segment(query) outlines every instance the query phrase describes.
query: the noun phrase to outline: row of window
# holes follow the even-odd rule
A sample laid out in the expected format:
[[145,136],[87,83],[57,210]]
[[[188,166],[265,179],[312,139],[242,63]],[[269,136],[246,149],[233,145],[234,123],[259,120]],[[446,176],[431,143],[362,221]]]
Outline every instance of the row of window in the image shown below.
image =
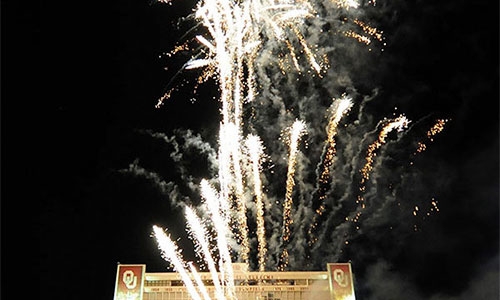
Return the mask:
[[[245,292],[237,293],[238,300],[308,300],[312,297],[319,299],[328,299],[329,295],[328,293],[320,293],[316,292],[314,296],[310,292],[296,291],[282,291],[280,292]],[[192,298],[187,292],[181,291],[174,292],[158,292],[144,293],[143,300],[191,300]]]

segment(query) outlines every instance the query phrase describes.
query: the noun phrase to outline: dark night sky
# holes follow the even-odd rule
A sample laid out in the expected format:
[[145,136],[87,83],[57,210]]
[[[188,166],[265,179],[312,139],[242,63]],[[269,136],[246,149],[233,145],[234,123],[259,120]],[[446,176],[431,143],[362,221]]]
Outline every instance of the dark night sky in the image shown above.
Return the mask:
[[[171,161],[157,161],[165,147],[137,133],[138,129],[169,133],[178,128],[188,128],[210,138],[216,134],[218,113],[217,92],[212,81],[203,86],[198,100],[193,103],[187,90],[180,92],[160,109],[154,107],[169,80],[183,61],[160,59],[160,55],[182,36],[184,27],[175,31],[176,18],[188,15],[194,2],[163,5],[145,0],[114,1],[106,4],[75,2],[56,3],[41,0],[31,5],[18,1],[2,1],[1,193],[2,297],[28,293],[39,299],[112,299],[117,263],[147,263],[147,271],[164,271],[166,266],[149,234],[153,224],[159,222],[173,229],[184,227],[184,221],[167,201],[160,201],[162,194],[145,180],[117,175],[117,170],[125,169],[139,157],[142,166],[152,168],[169,180],[169,170],[175,167]],[[406,293],[406,299],[478,299],[487,295],[498,296],[499,240],[499,149],[498,4],[493,1],[451,1],[397,1],[387,6],[390,13],[378,17],[378,21],[391,27],[383,27],[389,44],[378,64],[352,67],[362,71],[353,80],[382,87],[378,107],[390,112],[395,104],[411,118],[429,114],[453,118],[452,122],[430,148],[429,159],[422,169],[445,175],[448,182],[440,200],[440,213],[417,234],[383,241],[359,238],[368,247],[389,253],[379,261],[367,260],[357,279],[365,281],[358,292],[359,299],[389,299]],[[480,297],[483,284],[487,291]],[[384,1],[377,1],[382,8]]]

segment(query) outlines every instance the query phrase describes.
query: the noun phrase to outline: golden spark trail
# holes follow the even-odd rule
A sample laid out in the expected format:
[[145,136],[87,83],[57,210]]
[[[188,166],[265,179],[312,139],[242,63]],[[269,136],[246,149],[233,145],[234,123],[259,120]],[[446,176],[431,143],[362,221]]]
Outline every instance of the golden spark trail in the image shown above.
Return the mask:
[[241,257],[242,261],[248,265],[249,261],[249,256],[250,248],[249,250],[248,231],[246,211],[246,205],[245,200],[243,197],[243,181],[241,168],[239,162],[239,154],[237,157],[233,153],[234,169],[235,169],[236,191],[235,200],[237,205],[238,219],[238,231],[240,236],[241,244]]
[[367,45],[369,45],[371,42],[370,38],[367,37],[363,35],[357,33],[353,31],[347,31],[343,34],[348,37],[351,37]]
[[[382,42],[384,38],[382,34],[382,32],[375,28],[370,26],[363,22],[358,19],[354,19],[353,22],[360,27],[366,33],[370,36],[374,37],[378,41]],[[367,36],[363,35],[351,30],[347,30],[349,31],[344,32],[344,35],[355,39],[359,42],[363,43],[367,45],[371,44],[372,40]]]
[[252,102],[255,98],[256,92],[256,88],[254,64],[255,58],[260,47],[260,42],[254,45],[251,45],[248,50],[247,48],[246,50],[248,54],[249,58],[247,65],[248,65],[248,73],[246,83],[247,81],[247,97],[246,101],[248,102]]
[[[450,120],[446,119],[438,119],[434,125],[428,130],[426,136],[428,140],[432,142],[435,135],[439,133],[444,129],[444,125]],[[418,153],[420,153],[426,150],[427,146],[424,142],[418,142],[418,148],[416,149],[416,153],[414,153],[415,156],[417,152]]]
[[307,44],[307,43],[301,33],[294,26],[294,31],[300,43],[303,47],[306,55],[309,61],[309,62],[317,73],[319,76],[321,73],[321,67],[316,60],[313,53],[312,52]]
[[[397,119],[391,120],[384,126],[379,134],[378,139],[374,142],[368,146],[367,153],[365,158],[366,162],[362,169],[360,170],[362,177],[359,189],[361,193],[364,193],[366,188],[365,184],[368,179],[373,168],[373,164],[376,152],[380,147],[386,143],[386,138],[389,133],[394,130],[401,131],[407,127],[410,121],[404,116],[400,115]],[[361,204],[361,208],[364,209],[365,207],[364,198],[362,195],[358,195],[356,203]],[[358,222],[361,213],[359,210],[353,220],[354,222]]]
[[287,172],[286,191],[285,199],[283,205],[283,218],[282,233],[283,249],[278,270],[284,271],[288,264],[288,252],[286,248],[290,238],[290,227],[293,223],[293,219],[291,217],[291,211],[293,202],[292,195],[293,189],[295,184],[294,177],[296,165],[296,158],[298,150],[298,143],[300,138],[305,132],[305,123],[297,119],[292,126],[290,131],[289,150],[288,168]]
[[351,98],[344,95],[341,99],[337,99],[332,103],[330,119],[327,128],[327,138],[325,144],[323,167],[321,174],[319,178],[318,187],[319,200],[320,206],[315,211],[312,221],[308,230],[309,238],[309,246],[315,243],[317,239],[314,235],[314,232],[316,228],[318,218],[322,216],[326,208],[324,202],[326,195],[327,189],[326,185],[331,181],[330,169],[333,163],[333,158],[336,154],[335,143],[335,137],[337,133],[337,127],[340,120],[352,107],[353,103]]
[[246,205],[245,200],[243,197],[244,191],[243,176],[240,164],[241,160],[240,138],[237,125],[229,124],[231,126],[225,126],[226,141],[223,148],[228,148],[232,164],[230,169],[227,169],[228,174],[223,175],[228,178],[233,177],[235,187],[234,200],[237,210],[237,234],[241,244],[241,250],[240,252],[241,260],[248,265],[249,261],[249,251],[248,230],[246,212]]
[[362,28],[364,32],[374,37],[379,41],[382,41],[383,39],[382,31],[379,31],[375,28],[370,26],[363,22],[358,19],[355,19],[353,22]]
[[263,151],[262,143],[258,136],[254,135],[249,135],[246,140],[246,144],[249,154],[252,167],[253,182],[254,186],[254,191],[256,199],[256,214],[258,250],[258,264],[260,273],[265,271],[265,262],[267,251],[267,244],[265,234],[264,215],[264,211],[262,187],[262,183],[260,177],[260,162]]
[[285,44],[286,44],[290,52],[291,58],[294,66],[297,71],[299,72],[301,71],[300,68],[298,60],[294,52],[295,52],[295,50],[290,42],[291,41],[285,40]]
[[208,236],[207,231],[203,225],[201,221],[190,207],[186,206],[185,210],[185,214],[187,221],[188,227],[190,231],[193,235],[199,246],[212,278],[213,283],[215,288],[215,294],[218,300],[225,300],[223,292],[217,272],[216,266],[210,251],[209,244],[206,238]]
[[154,224],[153,229],[155,238],[162,253],[163,258],[170,262],[174,265],[174,269],[178,272],[181,277],[188,292],[192,299],[197,300],[202,300],[196,289],[193,283],[184,266],[181,258],[179,257],[178,248],[177,246],[164,231],[164,230]]

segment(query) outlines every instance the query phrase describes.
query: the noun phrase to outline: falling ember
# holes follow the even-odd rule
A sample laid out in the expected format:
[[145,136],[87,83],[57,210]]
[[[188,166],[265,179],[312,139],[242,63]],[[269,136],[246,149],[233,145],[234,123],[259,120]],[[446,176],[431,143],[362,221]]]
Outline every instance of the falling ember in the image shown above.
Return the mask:
[[353,31],[347,31],[343,34],[345,34],[345,36],[353,38],[357,40],[357,41],[365,44],[368,45],[371,43],[371,39],[368,37],[360,34]]
[[[441,132],[444,128],[445,124],[450,120],[447,119],[438,119],[434,125],[427,131],[426,136],[428,140],[432,142],[434,140],[434,136]],[[418,142],[418,146],[415,153],[413,154],[420,153],[424,151],[425,151],[427,147],[425,143],[423,142]]]
[[173,89],[169,89],[159,100],[155,107],[158,108],[167,100],[170,98],[173,91]]
[[[353,20],[353,23],[359,26],[365,34],[362,34],[357,32],[353,30],[348,30],[344,32],[344,35],[348,37],[356,39],[358,42],[363,43],[369,46],[372,42],[371,36],[372,37],[380,42],[382,42],[384,39],[382,32],[375,28],[356,18],[356,19]],[[348,21],[347,17],[344,21]]]
[[191,279],[184,266],[182,259],[179,257],[178,248],[177,246],[163,230],[163,229],[155,225],[153,227],[155,239],[157,240],[160,251],[161,250],[163,258],[173,264],[175,271],[177,271],[181,277],[188,292],[192,299],[197,300],[202,300],[196,289]]
[[444,125],[450,120],[444,119],[439,119],[433,127],[427,132],[427,136],[429,139],[429,140],[433,141],[433,137],[438,133],[439,133],[444,129]]
[[432,197],[431,206],[430,208],[426,214],[428,216],[432,215],[430,214],[435,212],[436,212],[436,213],[440,211],[438,206],[437,205],[438,201],[433,198]]
[[363,31],[371,36],[375,37],[378,41],[382,41],[383,40],[383,36],[381,31],[379,31],[375,28],[370,26],[363,22],[358,19],[355,19],[353,22],[362,28]]
[[290,227],[294,220],[291,217],[291,211],[293,202],[292,198],[292,194],[295,183],[294,178],[298,148],[298,143],[300,138],[305,132],[305,123],[297,119],[292,126],[290,131],[289,150],[288,169],[287,174],[285,199],[283,205],[283,228],[282,232],[283,250],[279,270],[284,270],[288,264],[288,252],[285,250],[290,238]]
[[438,201],[436,201],[433,197],[431,203],[433,207],[432,206],[431,211],[434,211],[439,212],[439,209],[437,205]]

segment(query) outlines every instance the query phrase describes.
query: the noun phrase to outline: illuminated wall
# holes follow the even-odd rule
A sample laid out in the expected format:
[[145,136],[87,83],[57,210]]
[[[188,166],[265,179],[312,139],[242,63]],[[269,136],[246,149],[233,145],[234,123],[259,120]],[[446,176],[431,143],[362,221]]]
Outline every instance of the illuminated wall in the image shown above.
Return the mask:
[[[355,300],[354,293],[352,275],[350,264],[327,264],[327,271],[254,272],[239,272],[239,264],[234,264],[234,280],[237,300],[307,300],[311,299],[318,300]],[[174,272],[156,273],[145,273],[145,265],[118,265],[114,300],[130,299],[143,300],[189,300],[193,297],[187,290],[179,274]],[[203,285],[211,299],[217,299],[211,275],[207,272],[199,272]],[[137,291],[141,291],[140,296]]]

